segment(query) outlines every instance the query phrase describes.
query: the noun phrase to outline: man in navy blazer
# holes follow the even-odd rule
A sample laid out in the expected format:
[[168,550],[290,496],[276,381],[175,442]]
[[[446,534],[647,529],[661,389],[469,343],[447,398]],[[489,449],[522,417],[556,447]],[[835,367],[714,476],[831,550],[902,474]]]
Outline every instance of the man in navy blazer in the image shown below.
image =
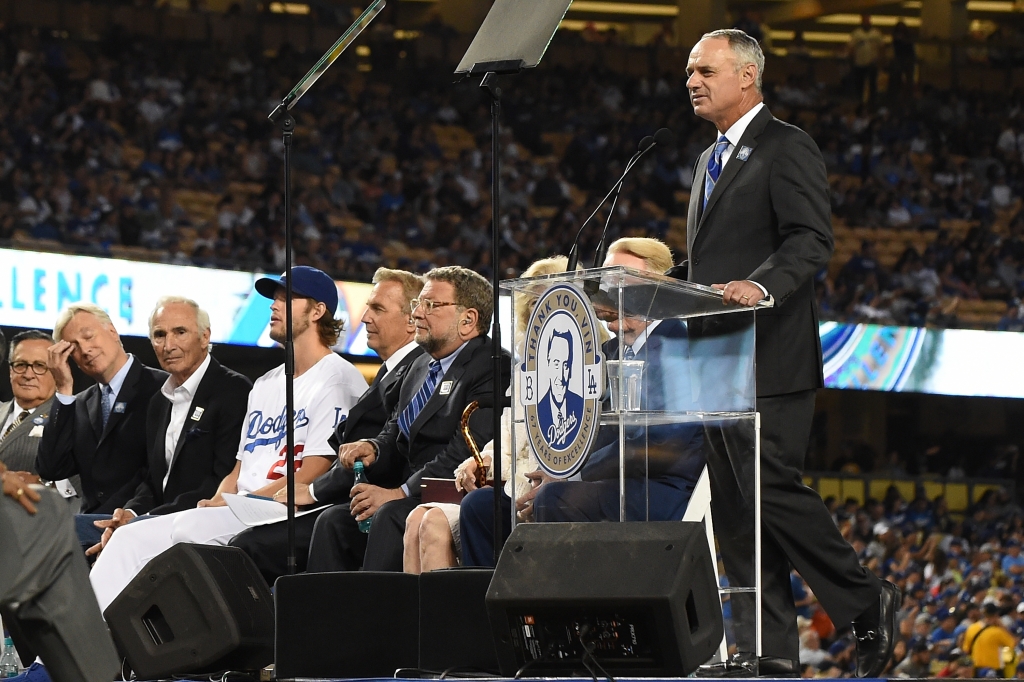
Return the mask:
[[[697,161],[687,219],[687,262],[671,274],[722,290],[724,303],[753,306],[764,300],[769,307],[756,312],[756,409],[760,414],[761,584],[762,588],[760,673],[799,676],[797,624],[790,583],[791,566],[797,569],[838,628],[852,623],[858,639],[857,676],[878,677],[892,653],[900,592],[894,585],[880,580],[860,565],[855,552],[839,533],[819,495],[801,482],[817,391],[823,384],[821,350],[812,277],[828,264],[833,248],[828,182],[823,158],[813,140],[802,130],[774,118],[764,104],[761,90],[764,56],[756,40],[740,30],[730,29],[708,32],[689,53],[687,86],[695,114],[715,124],[718,138]],[[714,521],[727,573],[733,585],[753,585],[753,534],[740,528],[753,528],[753,500],[743,493],[737,479],[752,475],[753,434],[736,428],[710,426],[706,431]],[[753,652],[753,613],[735,601],[733,610],[741,652]],[[689,328],[691,338],[710,333],[722,320],[698,320]]]
[[[54,329],[55,344],[48,349],[47,366],[56,384],[56,397],[38,449],[36,465],[39,475],[45,480],[61,480],[78,474],[81,478],[82,513],[110,514],[127,503],[147,474],[146,420],[149,402],[167,378],[166,372],[148,367],[125,351],[111,319],[103,309],[91,304],[76,303],[68,306],[59,316]],[[95,383],[77,395],[73,393],[73,379],[68,362],[69,358]]]
[[210,353],[210,317],[196,302],[182,297],[165,297],[158,302],[150,317],[150,339],[158,360],[169,375],[159,392],[150,399],[146,423],[147,437],[148,471],[132,498],[110,515],[82,514],[76,517],[76,531],[89,556],[98,554],[117,528],[143,515],[161,515],[195,508],[200,500],[212,497],[223,479],[234,467],[251,380],[223,366]]

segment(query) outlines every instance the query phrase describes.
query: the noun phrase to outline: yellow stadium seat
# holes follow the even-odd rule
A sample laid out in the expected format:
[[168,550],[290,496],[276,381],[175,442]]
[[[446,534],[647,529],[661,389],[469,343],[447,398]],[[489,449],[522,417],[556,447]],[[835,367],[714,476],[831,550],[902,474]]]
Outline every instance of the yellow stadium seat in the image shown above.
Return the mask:
[[842,491],[841,480],[837,478],[831,478],[823,477],[818,479],[818,484],[817,489],[821,497],[824,498],[832,496],[842,499],[841,495]]
[[968,490],[967,485],[963,483],[958,483],[948,482],[945,486],[945,496],[948,507],[951,512],[962,512],[966,510],[969,505]]
[[868,492],[869,496],[879,501],[883,500],[889,487],[894,482],[890,479],[873,479],[869,481]]
[[898,489],[904,500],[910,501],[914,498],[916,482],[912,480],[897,480],[892,482]]
[[938,496],[944,494],[946,486],[940,482],[932,481],[923,481],[922,484],[924,488],[926,497],[930,500],[934,500]]
[[973,484],[971,492],[971,499],[972,503],[977,503],[984,494],[989,490],[998,491],[1001,487],[996,484]]
[[864,480],[860,478],[841,479],[842,495],[840,499],[844,501],[851,498],[855,499],[859,505],[863,505],[865,498],[864,491],[865,489]]

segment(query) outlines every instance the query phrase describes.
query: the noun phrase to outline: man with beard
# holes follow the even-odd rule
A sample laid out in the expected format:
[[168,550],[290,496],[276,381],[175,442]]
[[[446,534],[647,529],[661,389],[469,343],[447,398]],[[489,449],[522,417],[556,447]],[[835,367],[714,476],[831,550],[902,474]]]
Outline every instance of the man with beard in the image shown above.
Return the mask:
[[[223,545],[247,528],[226,505],[223,495],[227,493],[271,497],[285,485],[285,450],[286,428],[284,368],[282,364],[257,380],[250,392],[234,469],[224,478],[213,498],[199,501],[197,508],[123,526],[111,537],[89,576],[102,611],[150,560],[178,542]],[[300,265],[291,271],[293,293],[292,318],[295,359],[294,404],[295,481],[306,485],[328,469],[334,457],[329,440],[335,428],[367,386],[359,370],[331,351],[342,326],[334,317],[339,302],[335,282],[320,270]],[[285,274],[278,278],[263,277],[254,284],[257,292],[272,300],[270,338],[282,343],[285,338]]]
[[[411,365],[398,402],[399,408],[378,436],[345,445],[339,451],[340,464],[351,468],[357,459],[376,471],[412,471],[401,486],[388,488],[365,484],[353,486],[350,504],[335,506],[321,514],[314,529],[307,569],[310,573],[360,569],[401,571],[403,566],[403,540],[407,515],[420,503],[420,487],[423,477],[450,477],[454,468],[472,455],[459,429],[463,409],[472,401],[488,401],[493,394],[493,382],[499,380],[502,392],[508,385],[509,375],[494,377],[490,339],[485,334],[491,319],[493,303],[491,286],[481,275],[459,266],[435,268],[426,274],[424,288],[413,306],[417,342],[426,352]],[[493,438],[493,407],[483,407],[473,416],[472,433],[479,444]],[[357,522],[373,517],[369,534],[360,533]],[[311,498],[298,499],[299,504],[310,502]]]

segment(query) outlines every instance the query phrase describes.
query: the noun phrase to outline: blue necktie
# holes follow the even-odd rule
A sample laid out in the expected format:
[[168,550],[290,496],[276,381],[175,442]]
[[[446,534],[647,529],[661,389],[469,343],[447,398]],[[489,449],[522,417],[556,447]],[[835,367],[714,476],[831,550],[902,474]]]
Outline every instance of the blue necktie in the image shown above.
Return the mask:
[[704,201],[703,208],[706,208],[710,196],[720,176],[722,169],[721,159],[723,154],[730,144],[728,139],[723,134],[717,142],[710,160],[707,166],[704,191]]
[[626,345],[623,351],[623,359],[628,361],[635,359],[636,355],[631,345]]
[[398,422],[399,428],[406,437],[410,439],[410,432],[411,426],[433,393],[442,372],[440,362],[434,359],[429,366],[429,372],[420,389],[407,406],[400,416]]
[[112,388],[108,385],[103,385],[101,391],[101,400],[102,422],[104,429],[108,421],[111,413],[110,400],[113,394]]

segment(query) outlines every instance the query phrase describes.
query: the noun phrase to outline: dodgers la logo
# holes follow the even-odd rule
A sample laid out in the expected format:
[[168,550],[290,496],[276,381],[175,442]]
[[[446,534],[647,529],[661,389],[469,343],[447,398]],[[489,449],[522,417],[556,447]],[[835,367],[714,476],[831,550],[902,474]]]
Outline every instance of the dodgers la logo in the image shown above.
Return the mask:
[[524,361],[520,367],[520,402],[525,408],[529,444],[543,470],[552,477],[563,478],[573,475],[583,464],[597,434],[600,414],[600,400],[604,384],[604,370],[594,310],[586,296],[573,284],[559,284],[547,290],[537,301],[528,322]]

